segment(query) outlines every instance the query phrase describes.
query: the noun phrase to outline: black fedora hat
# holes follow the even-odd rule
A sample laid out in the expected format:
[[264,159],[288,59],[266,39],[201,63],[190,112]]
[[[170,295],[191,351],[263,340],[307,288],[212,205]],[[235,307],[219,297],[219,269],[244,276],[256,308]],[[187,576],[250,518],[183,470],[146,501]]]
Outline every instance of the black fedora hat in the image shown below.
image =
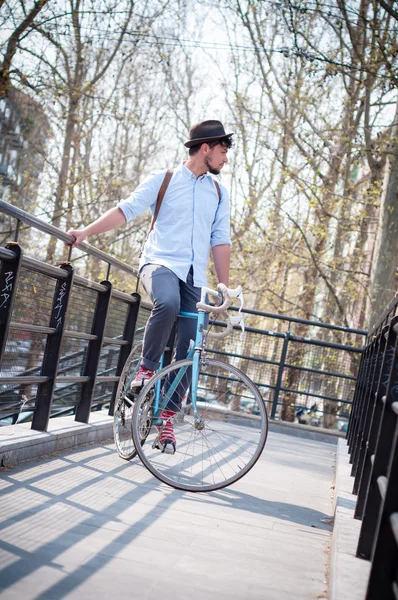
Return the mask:
[[189,131],[189,140],[184,145],[189,148],[195,145],[204,143],[225,137],[228,137],[234,135],[233,133],[226,133],[221,122],[217,120],[207,120],[198,123],[192,126]]

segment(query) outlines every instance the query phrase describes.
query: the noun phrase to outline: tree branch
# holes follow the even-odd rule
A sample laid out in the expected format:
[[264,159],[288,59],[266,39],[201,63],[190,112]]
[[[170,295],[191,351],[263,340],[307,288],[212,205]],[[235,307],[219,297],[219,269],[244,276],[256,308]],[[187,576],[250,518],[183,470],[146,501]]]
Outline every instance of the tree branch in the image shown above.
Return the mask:
[[398,21],[398,11],[394,10],[385,0],[378,0],[378,2],[383,9],[389,13],[392,17]]
[[15,30],[9,38],[6,51],[2,63],[0,70],[0,98],[6,95],[7,93],[10,81],[9,74],[12,61],[17,49],[18,42],[25,31],[30,27],[31,27],[35,18],[42,8],[47,4],[48,0],[37,0],[32,9],[25,18]]

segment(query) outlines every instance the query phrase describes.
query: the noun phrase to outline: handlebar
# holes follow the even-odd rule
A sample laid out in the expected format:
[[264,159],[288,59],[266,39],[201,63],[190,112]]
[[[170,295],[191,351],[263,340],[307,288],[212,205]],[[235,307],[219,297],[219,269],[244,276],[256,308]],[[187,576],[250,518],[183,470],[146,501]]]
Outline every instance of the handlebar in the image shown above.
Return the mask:
[[[243,333],[244,331],[244,321],[241,312],[244,302],[241,285],[234,289],[228,288],[225,284],[219,283],[217,287],[217,291],[202,286],[201,301],[197,303],[198,310],[210,313],[211,312],[218,314],[226,312],[232,303],[233,299],[237,298],[240,302],[239,314],[233,318],[227,315],[226,324],[226,330],[219,332],[208,331],[207,336],[220,339],[228,336],[231,332],[234,325],[240,325]],[[205,301],[208,294],[219,298],[220,294],[223,301],[221,305],[217,306],[213,306],[206,303]]]
[[[242,297],[241,306],[243,306],[243,302],[242,287],[240,286],[234,289],[228,288],[225,284],[219,283],[217,287],[217,291],[210,289],[211,288],[202,287],[201,301],[197,303],[197,308],[202,311],[207,312],[221,313],[226,311],[232,303],[232,299],[237,298],[240,296]],[[209,294],[219,298],[221,293],[223,299],[223,303],[219,306],[215,306],[209,305],[205,303],[205,299],[207,294]]]

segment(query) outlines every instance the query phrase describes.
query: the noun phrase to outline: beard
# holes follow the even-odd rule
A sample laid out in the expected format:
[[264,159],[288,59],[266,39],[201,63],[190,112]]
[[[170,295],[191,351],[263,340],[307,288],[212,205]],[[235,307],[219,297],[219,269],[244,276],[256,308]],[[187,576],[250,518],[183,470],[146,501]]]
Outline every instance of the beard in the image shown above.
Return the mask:
[[206,158],[205,161],[206,166],[209,172],[214,175],[218,175],[220,174],[220,170],[215,168],[211,166],[208,158]]

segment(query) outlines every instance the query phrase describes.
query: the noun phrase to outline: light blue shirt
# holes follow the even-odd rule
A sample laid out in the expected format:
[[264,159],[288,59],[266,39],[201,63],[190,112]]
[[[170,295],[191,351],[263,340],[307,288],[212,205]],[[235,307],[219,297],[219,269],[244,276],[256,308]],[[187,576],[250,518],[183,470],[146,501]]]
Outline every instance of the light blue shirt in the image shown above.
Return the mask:
[[[179,279],[186,281],[191,265],[193,266],[194,282],[195,287],[207,285],[206,271],[211,247],[222,244],[231,245],[230,234],[230,217],[229,196],[225,187],[220,184],[221,196],[220,202],[215,184],[210,174],[204,174],[198,178],[182,163],[174,171],[166,192],[154,227],[145,244],[139,267],[152,263],[167,267],[177,275]],[[117,206],[122,210],[128,222],[150,208],[153,215],[159,190],[166,174],[166,169],[151,174],[141,183],[129,197],[119,202]]]

